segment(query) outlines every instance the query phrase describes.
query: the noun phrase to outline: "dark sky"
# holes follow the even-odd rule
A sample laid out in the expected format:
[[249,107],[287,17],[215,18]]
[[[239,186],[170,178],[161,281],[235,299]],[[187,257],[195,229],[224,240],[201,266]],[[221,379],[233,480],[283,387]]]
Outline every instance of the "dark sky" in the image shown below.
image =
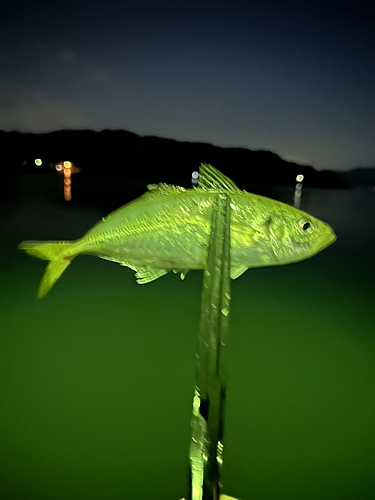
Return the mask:
[[25,1],[14,0],[0,7],[0,129],[41,132],[64,128],[125,129],[144,135],[151,134],[179,139],[211,142],[215,144],[272,150],[286,159],[311,164],[317,168],[346,169],[357,166],[375,166],[375,0],[305,1],[300,0],[222,1],[103,0]]

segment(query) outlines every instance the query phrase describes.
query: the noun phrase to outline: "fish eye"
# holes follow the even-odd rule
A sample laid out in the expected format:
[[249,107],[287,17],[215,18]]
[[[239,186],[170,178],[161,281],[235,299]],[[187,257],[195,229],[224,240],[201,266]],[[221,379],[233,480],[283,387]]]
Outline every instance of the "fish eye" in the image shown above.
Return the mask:
[[310,222],[305,220],[301,220],[300,222],[300,226],[303,232],[310,231],[308,230],[312,229],[312,226]]

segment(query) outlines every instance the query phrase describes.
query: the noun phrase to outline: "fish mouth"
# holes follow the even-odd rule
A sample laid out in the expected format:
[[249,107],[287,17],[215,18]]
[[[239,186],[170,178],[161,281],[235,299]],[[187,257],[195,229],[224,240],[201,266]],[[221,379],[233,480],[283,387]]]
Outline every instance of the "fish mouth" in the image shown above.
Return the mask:
[[322,251],[323,250],[332,244],[337,240],[337,237],[333,230],[332,230],[328,233],[326,233],[325,237],[322,239],[319,245],[318,251]]

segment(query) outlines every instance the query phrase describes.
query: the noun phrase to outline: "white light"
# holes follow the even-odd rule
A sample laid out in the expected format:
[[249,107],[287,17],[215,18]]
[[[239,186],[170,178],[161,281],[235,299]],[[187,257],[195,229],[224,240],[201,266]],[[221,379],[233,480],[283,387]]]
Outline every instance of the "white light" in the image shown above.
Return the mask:
[[192,174],[192,179],[197,179],[199,175],[200,174],[196,171],[195,170]]
[[62,165],[61,164],[57,164],[55,168],[56,168],[57,171],[61,171],[62,169]]
[[298,176],[297,174],[296,181],[298,182],[302,182],[304,178],[304,175],[300,174]]

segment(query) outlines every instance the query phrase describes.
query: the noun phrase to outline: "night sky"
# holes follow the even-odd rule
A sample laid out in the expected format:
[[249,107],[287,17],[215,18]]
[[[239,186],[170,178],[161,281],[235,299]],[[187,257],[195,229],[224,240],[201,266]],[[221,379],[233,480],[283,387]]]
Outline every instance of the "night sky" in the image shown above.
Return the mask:
[[0,129],[27,132],[45,132],[62,129],[125,129],[143,135],[155,135],[183,140],[210,142],[219,145],[271,150],[292,161],[310,164],[319,169],[347,169],[359,166],[375,166],[375,4],[374,0],[306,1],[271,0],[251,1],[211,1],[103,0],[25,1],[13,0],[1,5],[0,13]]

